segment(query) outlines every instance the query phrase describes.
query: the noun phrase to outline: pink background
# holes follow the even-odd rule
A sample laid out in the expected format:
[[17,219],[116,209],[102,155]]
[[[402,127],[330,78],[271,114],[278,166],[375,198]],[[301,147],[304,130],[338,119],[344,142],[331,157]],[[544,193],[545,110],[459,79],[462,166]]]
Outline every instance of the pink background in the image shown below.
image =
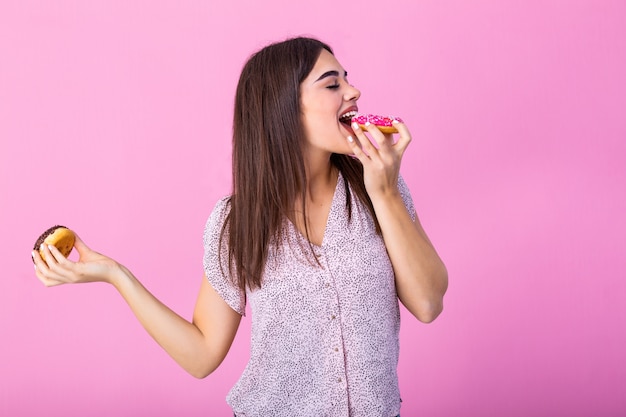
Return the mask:
[[443,315],[432,325],[422,325],[403,311],[399,373],[403,398],[402,416],[626,416],[626,262],[625,258],[626,210],[626,2],[605,0],[569,1],[364,1],[349,3],[326,0],[299,3],[292,1],[3,1],[0,5],[0,228],[5,238],[0,240],[0,416],[229,416],[224,397],[246,364],[250,319],[244,319],[234,346],[222,366],[204,381],[188,376],[148,337],[114,289],[100,284],[44,288],[33,274],[29,252],[38,234],[56,222],[72,227],[93,247],[129,266],[150,290],[183,316],[190,318],[201,276],[202,227],[216,200],[230,191],[230,137],[233,94],[240,69],[250,53],[269,42],[300,34],[311,34],[331,43],[354,84],[362,90],[361,110],[401,115],[415,136],[401,169],[413,193],[422,221],[449,268],[450,286]]

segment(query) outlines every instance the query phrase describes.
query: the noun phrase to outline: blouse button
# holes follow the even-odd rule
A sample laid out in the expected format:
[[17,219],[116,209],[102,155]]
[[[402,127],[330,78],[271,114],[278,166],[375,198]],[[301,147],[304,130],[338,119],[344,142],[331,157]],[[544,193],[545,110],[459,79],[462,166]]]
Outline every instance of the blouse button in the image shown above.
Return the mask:
[[342,378],[338,378],[337,381],[339,383],[343,382],[342,381]]
[[338,352],[339,349],[336,347],[334,349],[335,352]]
[[331,315],[331,319],[333,320],[337,318],[336,317],[335,315]]

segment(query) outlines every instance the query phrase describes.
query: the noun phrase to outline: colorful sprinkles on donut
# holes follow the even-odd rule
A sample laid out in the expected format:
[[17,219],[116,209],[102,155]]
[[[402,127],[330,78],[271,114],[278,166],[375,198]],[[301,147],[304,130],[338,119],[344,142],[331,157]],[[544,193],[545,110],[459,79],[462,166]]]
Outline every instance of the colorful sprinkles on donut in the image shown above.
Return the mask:
[[394,120],[401,122],[403,121],[400,118],[391,116],[383,116],[371,114],[358,114],[351,120],[361,125],[365,125],[368,122],[377,126],[384,126],[391,127]]
[[371,114],[358,114],[352,118],[352,122],[355,122],[360,125],[364,126],[368,123],[375,125],[384,133],[396,133],[398,132],[393,123],[394,120],[399,122],[403,122],[401,118],[390,116],[383,116]]

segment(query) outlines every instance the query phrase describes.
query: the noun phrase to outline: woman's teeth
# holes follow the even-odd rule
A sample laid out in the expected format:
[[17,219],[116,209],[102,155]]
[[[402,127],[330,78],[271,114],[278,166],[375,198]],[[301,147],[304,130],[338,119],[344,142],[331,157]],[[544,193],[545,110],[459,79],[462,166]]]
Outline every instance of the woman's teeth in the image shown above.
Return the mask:
[[350,123],[353,117],[354,117],[357,115],[357,111],[350,111],[340,116],[339,120],[343,123]]

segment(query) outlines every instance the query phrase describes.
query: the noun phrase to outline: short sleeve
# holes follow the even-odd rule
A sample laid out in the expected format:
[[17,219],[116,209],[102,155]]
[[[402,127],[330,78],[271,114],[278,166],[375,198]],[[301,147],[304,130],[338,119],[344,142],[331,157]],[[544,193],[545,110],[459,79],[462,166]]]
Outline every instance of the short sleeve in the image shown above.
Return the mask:
[[402,176],[399,176],[398,181],[398,188],[404,203],[411,218],[414,222],[416,219],[416,212],[413,200],[408,187]]
[[246,300],[244,291],[236,285],[229,272],[227,239],[224,239],[224,244],[220,246],[220,237],[224,223],[228,214],[229,206],[227,197],[218,201],[205,225],[203,241],[204,241],[204,251],[203,264],[205,274],[211,285],[222,299],[234,310],[241,315],[245,315],[245,306]]

